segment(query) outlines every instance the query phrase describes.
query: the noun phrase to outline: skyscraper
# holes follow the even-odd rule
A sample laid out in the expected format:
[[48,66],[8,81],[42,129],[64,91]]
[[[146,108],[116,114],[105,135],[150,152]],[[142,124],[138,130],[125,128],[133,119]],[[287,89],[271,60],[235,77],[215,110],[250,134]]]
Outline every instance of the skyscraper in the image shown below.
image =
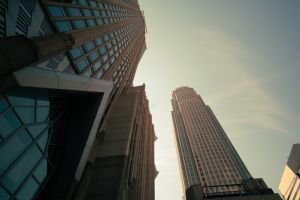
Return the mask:
[[184,191],[187,199],[200,199],[237,196],[252,196],[265,194],[262,199],[275,199],[280,196],[274,195],[271,189],[268,188],[262,179],[253,179],[241,159],[224,131],[210,108],[205,104],[200,96],[192,88],[182,87],[175,90],[172,94],[172,105],[173,109],[172,114],[175,135]]
[[54,0],[2,0],[0,4],[0,134],[0,199],[73,199],[80,185],[80,193],[84,194],[84,187],[88,189],[89,178],[82,177],[86,170],[94,161],[93,153],[103,142],[100,138],[104,137],[112,111],[121,95],[126,93],[132,83],[138,63],[146,49],[145,38],[145,23],[143,15],[136,0],[104,0]]
[[279,190],[282,195],[284,200],[287,200],[300,199],[300,143],[296,144],[294,144],[290,153],[287,164],[285,167],[279,186]]

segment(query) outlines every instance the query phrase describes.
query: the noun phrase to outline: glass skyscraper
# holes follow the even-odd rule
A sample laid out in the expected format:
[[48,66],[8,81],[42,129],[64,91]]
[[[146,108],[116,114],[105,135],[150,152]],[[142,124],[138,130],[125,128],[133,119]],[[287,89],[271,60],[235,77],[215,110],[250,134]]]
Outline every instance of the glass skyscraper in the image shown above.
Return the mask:
[[127,91],[128,87],[131,86],[138,63],[146,48],[145,39],[145,23],[143,14],[136,0],[63,0],[57,1],[35,0],[1,0],[0,5],[0,136],[0,199],[75,199],[74,195],[78,188],[86,168],[92,160],[91,155],[101,142],[97,140],[105,134],[106,121],[114,105],[115,100]]
[[[172,94],[172,115],[178,155],[180,163],[181,175],[184,187],[185,194],[187,199],[199,199],[214,198],[232,196],[242,196],[264,194],[269,195],[273,195],[273,191],[266,186],[262,179],[253,179],[241,159],[224,131],[211,110],[203,101],[201,97],[196,93],[194,89],[187,87],[182,87],[175,90]],[[276,195],[269,198],[277,199]],[[269,199],[265,195],[263,199]],[[256,189],[251,188],[254,184]]]

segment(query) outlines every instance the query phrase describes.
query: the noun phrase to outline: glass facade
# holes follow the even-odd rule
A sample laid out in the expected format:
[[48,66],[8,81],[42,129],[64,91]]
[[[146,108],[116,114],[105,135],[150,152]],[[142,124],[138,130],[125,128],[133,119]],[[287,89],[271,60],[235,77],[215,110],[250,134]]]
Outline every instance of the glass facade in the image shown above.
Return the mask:
[[48,151],[51,128],[53,123],[50,119],[51,109],[53,109],[48,98],[31,96],[32,97],[24,96],[0,95],[0,164],[0,199],[3,200],[12,198],[21,199],[31,199],[43,186],[47,177],[53,170],[51,163],[48,158]]

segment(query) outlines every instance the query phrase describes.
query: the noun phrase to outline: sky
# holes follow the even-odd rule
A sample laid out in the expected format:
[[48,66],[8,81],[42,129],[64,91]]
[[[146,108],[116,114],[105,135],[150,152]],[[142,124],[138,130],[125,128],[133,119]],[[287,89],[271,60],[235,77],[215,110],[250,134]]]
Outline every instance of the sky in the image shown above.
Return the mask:
[[278,187],[292,144],[300,142],[300,105],[300,88],[300,1],[296,0],[285,1],[279,0],[166,0],[139,0],[140,6],[144,11],[147,29],[146,39],[147,49],[140,62],[133,85],[139,85],[145,83],[156,133],[158,139],[155,143],[155,161],[159,173],[155,181],[156,195],[156,200],[181,200],[183,194],[176,152],[171,114],[171,94],[177,87],[186,86],[194,88],[201,96],[206,104],[210,106],[253,177],[258,178],[263,178],[269,187],[278,193]]

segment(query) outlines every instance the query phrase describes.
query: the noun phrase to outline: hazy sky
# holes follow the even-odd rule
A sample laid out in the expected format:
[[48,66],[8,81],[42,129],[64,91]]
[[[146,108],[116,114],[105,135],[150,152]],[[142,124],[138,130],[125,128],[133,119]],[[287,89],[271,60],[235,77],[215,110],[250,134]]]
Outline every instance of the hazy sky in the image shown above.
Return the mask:
[[158,139],[156,143],[156,165],[160,173],[156,179],[156,200],[181,200],[182,192],[181,183],[175,147],[171,117],[171,92],[176,88],[182,86],[192,87],[201,95],[203,99],[212,109],[245,163],[253,177],[264,178],[269,187],[276,191],[286,162],[293,143],[300,143],[300,87],[300,1],[296,0],[205,0],[139,0],[141,7],[144,11],[148,32],[146,36],[147,49],[139,65],[135,80],[135,85],[145,83],[156,132]]

